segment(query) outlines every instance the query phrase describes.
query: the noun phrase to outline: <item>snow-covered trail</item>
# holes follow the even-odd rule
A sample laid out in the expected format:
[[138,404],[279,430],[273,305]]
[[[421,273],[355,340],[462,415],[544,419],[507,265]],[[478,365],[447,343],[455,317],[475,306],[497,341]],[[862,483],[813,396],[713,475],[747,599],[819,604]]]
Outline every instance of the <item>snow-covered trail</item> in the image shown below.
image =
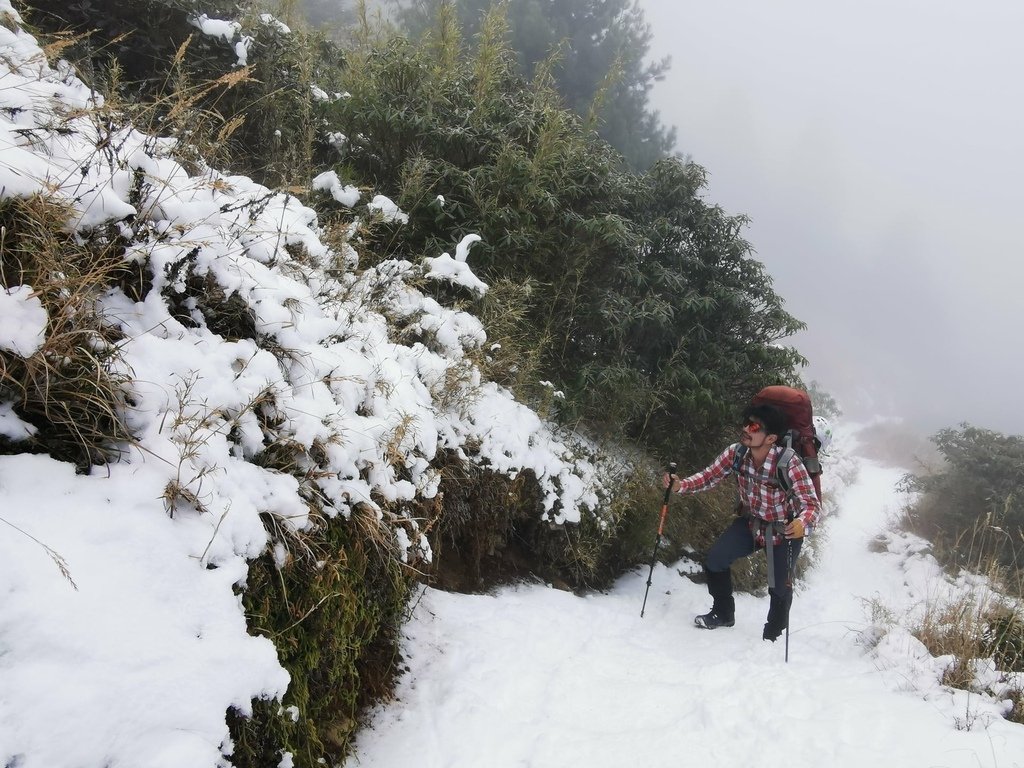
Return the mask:
[[593,768],[707,766],[949,766],[1007,768],[1024,765],[1024,727],[993,718],[970,731],[956,730],[956,718],[965,716],[966,694],[949,692],[937,684],[927,660],[915,660],[912,643],[899,649],[900,632],[892,633],[894,647],[873,651],[863,638],[870,625],[869,599],[877,598],[899,613],[921,597],[901,555],[872,553],[867,546],[899,504],[893,488],[902,473],[863,461],[856,483],[844,491],[840,512],[829,522],[818,563],[800,587],[793,607],[789,664],[784,663],[783,643],[770,644],[759,639],[768,599],[737,595],[737,627],[710,632],[693,628],[692,617],[710,604],[705,590],[670,568],[657,567],[645,618],[639,618],[647,568],[624,577],[610,593],[581,598],[541,586],[512,587],[491,596],[465,596],[426,590],[406,630],[405,651],[409,668],[392,703],[379,709],[360,737],[349,768],[386,768],[411,762],[422,768],[560,768],[566,766]]

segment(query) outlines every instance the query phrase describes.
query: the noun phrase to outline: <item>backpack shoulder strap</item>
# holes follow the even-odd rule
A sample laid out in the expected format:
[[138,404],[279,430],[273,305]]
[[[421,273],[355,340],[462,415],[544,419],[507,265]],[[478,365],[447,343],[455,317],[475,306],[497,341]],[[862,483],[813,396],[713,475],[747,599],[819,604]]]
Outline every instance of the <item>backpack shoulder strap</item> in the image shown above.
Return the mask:
[[[788,468],[797,450],[787,443],[778,459],[776,466],[776,474],[777,480],[781,488],[786,492],[787,496],[791,494],[792,486],[788,471]],[[732,464],[732,473],[738,476],[743,461],[749,449],[744,445],[737,446]]]
[[738,445],[735,451],[732,466],[732,471],[734,475],[738,475],[742,465],[742,463],[749,449],[743,445]]
[[776,470],[777,480],[780,486],[786,493],[788,497],[791,492],[792,484],[788,472],[788,468],[796,452],[794,448],[787,446],[783,450],[778,459],[776,466]]
[[734,458],[731,467],[732,473],[736,478],[737,483],[736,490],[736,510],[737,514],[741,514],[744,509],[744,503],[740,489],[739,481],[742,464],[745,457],[749,449],[745,446],[741,445],[737,445],[734,454]]

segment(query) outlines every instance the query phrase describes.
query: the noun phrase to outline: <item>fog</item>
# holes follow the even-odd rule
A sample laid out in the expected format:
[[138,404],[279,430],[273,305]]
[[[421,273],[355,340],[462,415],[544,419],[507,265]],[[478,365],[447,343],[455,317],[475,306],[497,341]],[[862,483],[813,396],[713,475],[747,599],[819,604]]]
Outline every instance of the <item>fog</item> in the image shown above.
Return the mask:
[[1024,104],[1022,100],[1024,5],[1017,0],[978,0],[970,4],[940,0],[865,0],[822,3],[811,0],[640,0],[655,33],[650,56],[672,55],[671,73],[651,94],[664,122],[678,127],[678,150],[709,171],[708,200],[752,219],[745,234],[768,269],[789,311],[809,326],[790,341],[812,361],[804,376],[818,380],[851,415],[894,414],[929,432],[964,421],[1006,432],[1024,433],[1024,408],[1018,408],[1016,387],[1024,371],[1018,340],[1024,315],[1020,298],[1024,281],[1024,249],[1017,231],[1024,200]]

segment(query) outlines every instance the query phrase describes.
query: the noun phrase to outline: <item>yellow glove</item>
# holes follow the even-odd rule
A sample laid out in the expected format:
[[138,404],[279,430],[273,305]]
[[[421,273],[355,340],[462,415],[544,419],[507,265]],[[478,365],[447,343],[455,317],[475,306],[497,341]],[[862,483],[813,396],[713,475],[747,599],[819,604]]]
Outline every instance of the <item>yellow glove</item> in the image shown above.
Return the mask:
[[795,518],[787,524],[784,533],[785,537],[789,539],[800,539],[804,537],[805,533],[805,527],[801,518]]

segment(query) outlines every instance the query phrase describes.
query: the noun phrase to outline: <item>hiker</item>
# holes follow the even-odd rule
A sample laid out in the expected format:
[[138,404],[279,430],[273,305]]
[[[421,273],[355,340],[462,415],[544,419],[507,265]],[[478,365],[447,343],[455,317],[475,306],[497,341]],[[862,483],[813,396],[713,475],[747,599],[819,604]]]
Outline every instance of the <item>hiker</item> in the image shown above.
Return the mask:
[[[708,589],[713,601],[712,611],[694,618],[698,627],[710,629],[734,626],[734,601],[730,566],[735,561],[765,547],[768,557],[770,605],[762,638],[774,642],[787,627],[792,596],[792,567],[798,557],[804,536],[816,523],[820,514],[820,504],[810,477],[799,455],[777,444],[787,430],[787,416],[773,405],[757,404],[745,409],[740,442],[729,446],[704,470],[685,478],[665,474],[663,487],[681,494],[707,491],[736,471],[739,491],[738,517],[718,538],[708,552],[704,566]],[[784,454],[789,456],[788,467],[777,467]]]

